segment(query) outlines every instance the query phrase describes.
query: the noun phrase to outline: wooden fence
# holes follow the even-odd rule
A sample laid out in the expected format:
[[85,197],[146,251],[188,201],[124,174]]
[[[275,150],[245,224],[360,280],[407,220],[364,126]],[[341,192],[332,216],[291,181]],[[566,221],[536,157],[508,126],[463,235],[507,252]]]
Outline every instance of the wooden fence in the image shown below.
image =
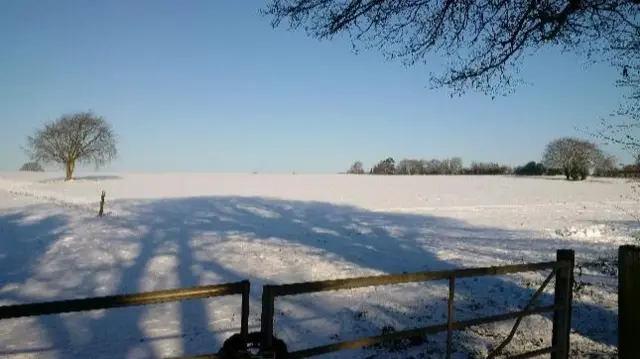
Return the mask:
[[[511,333],[488,357],[493,358],[511,341],[522,317],[547,312],[553,312],[552,346],[510,357],[514,359],[530,358],[545,354],[551,354],[551,359],[567,359],[569,352],[569,336],[571,325],[572,294],[574,259],[574,252],[570,250],[558,250],[556,261],[495,267],[474,268],[454,270],[364,277],[279,285],[267,285],[263,286],[261,328],[261,351],[267,351],[273,346],[275,297],[375,286],[449,279],[448,316],[446,323],[359,339],[299,350],[289,353],[288,358],[293,359],[310,357],[337,351],[357,348],[385,341],[447,331],[446,349],[446,358],[451,358],[453,345],[452,340],[453,331],[477,325],[512,319],[517,319]],[[513,312],[461,321],[454,321],[454,304],[455,284],[456,278],[464,278],[508,274],[549,269],[553,270],[532,297],[530,302],[522,311]],[[555,275],[555,287],[554,304],[549,306],[533,307],[534,302]]]

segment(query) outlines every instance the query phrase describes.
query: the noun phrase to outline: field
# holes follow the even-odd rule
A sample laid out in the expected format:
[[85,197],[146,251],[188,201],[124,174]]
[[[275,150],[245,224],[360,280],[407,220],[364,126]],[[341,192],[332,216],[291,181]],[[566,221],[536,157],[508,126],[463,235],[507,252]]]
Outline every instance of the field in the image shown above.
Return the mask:
[[[555,259],[555,249],[576,249],[577,264],[583,267],[576,279],[585,284],[574,296],[572,357],[615,357],[617,330],[616,275],[586,265],[615,254],[618,246],[635,242],[636,222],[629,213],[640,210],[640,203],[630,199],[630,184],[623,180],[595,179],[572,184],[559,178],[519,178],[495,176],[395,176],[200,174],[78,174],[76,180],[64,184],[59,174],[0,173],[0,305],[162,289],[250,279],[252,286],[250,331],[259,330],[261,284],[330,279],[366,275],[520,263]],[[239,330],[239,296],[144,307],[98,311],[5,321],[0,324],[0,356],[10,358],[141,358],[199,354],[216,351],[224,339]],[[442,322],[446,313],[447,286],[443,281],[286,297],[276,301],[276,333],[292,350],[379,333],[384,328],[398,330]],[[547,273],[515,275],[457,281],[456,318],[460,320],[522,308]],[[509,333],[513,320],[455,333],[455,358],[483,357]],[[423,345],[405,351],[395,347],[376,347],[340,353],[328,357],[408,358],[440,357],[444,352],[444,335],[429,336]],[[534,316],[526,319],[506,352],[513,354],[550,344],[551,324],[548,317]],[[106,217],[96,217],[101,190],[106,190]],[[542,301],[551,301],[553,285]]]

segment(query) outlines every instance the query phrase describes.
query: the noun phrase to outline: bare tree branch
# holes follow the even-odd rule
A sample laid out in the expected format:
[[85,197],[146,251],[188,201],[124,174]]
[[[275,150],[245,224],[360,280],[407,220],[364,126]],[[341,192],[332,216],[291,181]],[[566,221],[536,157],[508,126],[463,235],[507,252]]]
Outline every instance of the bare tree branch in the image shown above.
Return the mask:
[[272,27],[278,27],[286,20],[292,29],[302,28],[311,36],[321,39],[329,39],[343,33],[349,34],[355,47],[378,48],[388,59],[398,59],[408,66],[426,61],[428,54],[443,56],[449,61],[445,70],[430,77],[435,87],[448,87],[460,94],[470,88],[493,94],[508,91],[518,81],[514,73],[523,56],[544,47],[553,47],[584,54],[590,59],[604,58],[615,64],[630,62],[635,55],[626,50],[637,39],[640,26],[640,3],[636,0],[271,0],[261,12],[272,19]]

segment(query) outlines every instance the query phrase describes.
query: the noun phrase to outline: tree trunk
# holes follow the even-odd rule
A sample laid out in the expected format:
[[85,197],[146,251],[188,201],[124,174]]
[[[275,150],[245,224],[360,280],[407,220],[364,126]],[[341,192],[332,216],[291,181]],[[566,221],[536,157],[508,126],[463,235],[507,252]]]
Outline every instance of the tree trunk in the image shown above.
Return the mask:
[[68,181],[72,179],[73,171],[74,171],[75,163],[74,161],[70,161],[66,163],[66,174],[65,181]]

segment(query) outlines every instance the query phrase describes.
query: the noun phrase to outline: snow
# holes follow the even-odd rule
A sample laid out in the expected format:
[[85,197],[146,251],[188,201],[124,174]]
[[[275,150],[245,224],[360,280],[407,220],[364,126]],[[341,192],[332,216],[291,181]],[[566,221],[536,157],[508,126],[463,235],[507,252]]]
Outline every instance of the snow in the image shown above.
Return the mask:
[[[248,280],[252,281],[250,331],[259,331],[261,285],[269,283],[286,283],[391,273],[510,264],[554,260],[556,249],[575,249],[583,287],[574,294],[573,330],[571,335],[572,357],[616,357],[617,319],[617,278],[586,264],[614,255],[619,245],[635,243],[636,222],[629,214],[640,209],[626,180],[594,179],[573,184],[554,177],[522,178],[495,176],[380,176],[174,173],[82,173],[66,184],[59,173],[0,173],[0,304],[25,303]],[[0,356],[10,358],[140,358],[203,354],[217,351],[225,339],[240,329],[240,299],[234,296],[148,306],[57,315],[3,321],[0,327]],[[276,305],[276,334],[293,350],[397,330],[441,323],[446,317],[447,282],[436,281],[277,298]],[[516,275],[463,279],[456,281],[456,319],[461,320],[521,309],[548,274],[541,271]],[[506,321],[455,332],[455,358],[483,357],[506,337],[514,321]],[[427,336],[425,344],[406,350],[388,346],[335,353],[324,357],[414,358],[444,356],[445,333]],[[527,317],[505,352],[513,355],[550,344],[551,326],[548,315]],[[106,217],[96,217],[101,190],[106,191]],[[550,303],[553,293],[553,280],[542,297],[542,304]]]

